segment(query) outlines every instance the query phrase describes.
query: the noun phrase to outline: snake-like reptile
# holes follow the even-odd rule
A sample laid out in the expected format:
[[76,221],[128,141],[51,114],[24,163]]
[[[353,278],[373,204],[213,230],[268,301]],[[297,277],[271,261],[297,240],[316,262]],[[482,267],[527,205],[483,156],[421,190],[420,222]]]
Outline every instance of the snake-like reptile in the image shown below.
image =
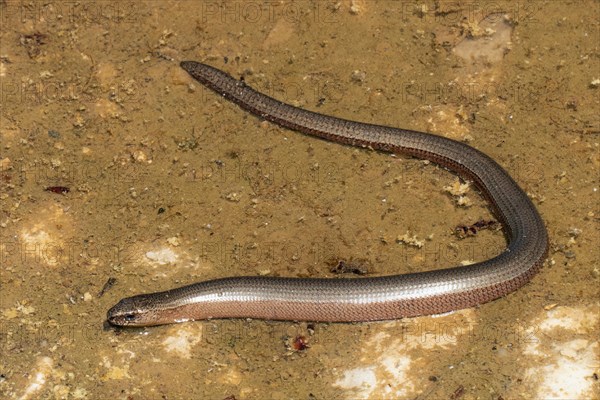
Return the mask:
[[139,295],[123,299],[108,311],[107,320],[114,325],[145,326],[214,318],[249,318],[273,320],[320,321],[340,322],[384,320],[440,313],[471,307],[499,298],[527,283],[543,264],[548,252],[548,235],[544,224],[532,201],[502,167],[485,154],[461,142],[417,131],[357,122],[315,113],[286,104],[256,91],[243,82],[216,68],[193,61],[185,61],[180,64],[194,79],[252,114],[286,128],[335,142],[430,160],[475,183],[492,206],[494,214],[504,227],[509,246],[500,254],[489,260],[470,265],[415,273],[375,277],[345,279],[274,277],[254,276],[232,277],[201,282],[163,292]]

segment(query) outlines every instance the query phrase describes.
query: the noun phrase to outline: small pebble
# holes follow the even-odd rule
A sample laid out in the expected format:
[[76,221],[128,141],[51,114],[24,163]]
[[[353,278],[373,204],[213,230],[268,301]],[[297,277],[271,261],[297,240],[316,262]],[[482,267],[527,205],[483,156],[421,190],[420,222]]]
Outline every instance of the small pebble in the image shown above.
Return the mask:
[[366,78],[366,72],[358,70],[354,70],[356,71],[353,71],[351,77],[352,81],[360,83],[364,82]]
[[567,259],[571,259],[576,257],[574,252],[572,251],[566,251],[564,254]]
[[56,139],[60,138],[60,133],[58,131],[52,130],[48,130],[48,135],[53,138]]

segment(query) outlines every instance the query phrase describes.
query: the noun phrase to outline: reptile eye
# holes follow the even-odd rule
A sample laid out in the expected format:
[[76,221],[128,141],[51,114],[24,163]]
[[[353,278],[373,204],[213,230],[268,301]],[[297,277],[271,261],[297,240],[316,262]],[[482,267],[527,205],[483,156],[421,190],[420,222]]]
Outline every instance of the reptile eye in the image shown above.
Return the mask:
[[130,322],[134,321],[136,317],[135,314],[131,313],[127,313],[129,314],[125,314],[124,317],[126,321]]

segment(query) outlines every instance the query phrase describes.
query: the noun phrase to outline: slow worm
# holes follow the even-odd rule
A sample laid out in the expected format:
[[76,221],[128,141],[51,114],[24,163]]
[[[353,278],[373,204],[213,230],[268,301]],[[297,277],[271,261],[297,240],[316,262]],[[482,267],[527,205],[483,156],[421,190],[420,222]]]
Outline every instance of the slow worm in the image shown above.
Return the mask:
[[456,173],[462,178],[473,181],[490,203],[496,216],[505,229],[508,247],[496,257],[476,264],[416,273],[376,277],[344,279],[260,277],[254,276],[225,278],[201,282],[163,292],[139,295],[123,299],[108,311],[107,320],[114,325],[145,326],[213,318],[251,318],[273,320],[336,321],[362,321],[385,320],[440,313],[471,307],[499,298],[527,283],[543,264],[548,250],[548,235],[544,224],[536,208],[526,194],[500,165],[481,152],[461,142],[421,132],[351,121],[315,113],[286,104],[260,93],[226,73],[207,65],[185,60],[181,65],[194,79],[253,114],[284,127],[334,142],[412,156],[432,161]]

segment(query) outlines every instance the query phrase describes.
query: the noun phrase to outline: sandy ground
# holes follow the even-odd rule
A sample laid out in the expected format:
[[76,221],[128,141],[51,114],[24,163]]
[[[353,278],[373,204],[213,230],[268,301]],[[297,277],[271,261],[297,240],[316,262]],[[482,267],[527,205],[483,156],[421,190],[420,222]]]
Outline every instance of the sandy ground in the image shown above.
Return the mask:
[[[599,2],[499,2],[299,1],[295,2],[213,1],[85,2],[1,2],[0,229],[0,397],[8,399],[491,399],[599,399],[599,167]],[[529,194],[546,221],[551,240],[550,253],[543,270],[525,287],[495,302],[445,315],[376,323],[341,324],[216,320],[144,329],[104,329],[105,312],[122,297],[224,276],[247,275],[331,277],[330,264],[348,259],[374,275],[442,268],[492,257],[506,246],[501,230],[483,230],[463,240],[453,234],[454,227],[494,218],[474,188],[461,186],[453,175],[429,163],[319,141],[258,120],[198,85],[177,66],[180,60],[198,60],[216,66],[283,101],[315,111],[356,120],[421,130],[465,141],[499,161]],[[293,348],[299,336],[309,343],[304,351]]]

